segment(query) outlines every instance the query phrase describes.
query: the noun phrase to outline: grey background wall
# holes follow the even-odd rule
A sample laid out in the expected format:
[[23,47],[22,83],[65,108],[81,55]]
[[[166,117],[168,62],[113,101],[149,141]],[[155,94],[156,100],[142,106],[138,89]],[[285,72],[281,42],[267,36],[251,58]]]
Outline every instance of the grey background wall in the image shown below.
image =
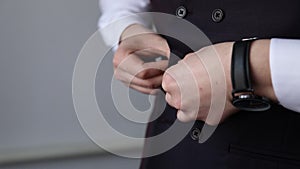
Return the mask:
[[[104,152],[89,139],[80,126],[75,114],[72,101],[72,75],[77,56],[85,42],[97,29],[97,21],[100,14],[97,0],[84,1],[80,0],[0,0],[0,7],[0,165],[0,169],[33,168],[57,168],[66,169],[85,168],[90,169],[99,168],[103,169],[118,168],[138,168],[139,159],[128,159],[115,156]],[[133,92],[132,97],[136,105],[147,104],[147,97],[143,95]],[[130,130],[131,134],[140,136],[144,135],[145,125],[139,128]]]

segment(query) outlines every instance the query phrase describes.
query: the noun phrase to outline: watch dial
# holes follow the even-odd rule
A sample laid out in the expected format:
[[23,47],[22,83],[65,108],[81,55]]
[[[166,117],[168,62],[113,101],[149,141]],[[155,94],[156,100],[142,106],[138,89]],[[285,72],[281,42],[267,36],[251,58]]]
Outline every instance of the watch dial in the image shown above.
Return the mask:
[[241,110],[250,111],[263,111],[267,110],[271,107],[269,102],[266,100],[260,97],[252,95],[251,97],[245,98],[238,98],[233,101],[233,105]]

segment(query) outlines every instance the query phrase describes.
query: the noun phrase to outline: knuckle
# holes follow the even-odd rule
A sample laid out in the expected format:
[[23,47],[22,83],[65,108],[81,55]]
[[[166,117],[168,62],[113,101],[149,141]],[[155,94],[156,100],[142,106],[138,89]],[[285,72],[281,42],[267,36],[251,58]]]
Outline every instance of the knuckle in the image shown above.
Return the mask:
[[166,93],[165,98],[166,102],[170,105],[172,106],[172,99],[170,94],[168,93]]
[[121,76],[119,71],[116,70],[116,72],[115,70],[113,75],[115,79],[120,80],[121,80]]
[[185,58],[191,57],[195,55],[195,53],[191,53],[187,54]]
[[126,45],[126,41],[121,41],[116,51],[117,55],[119,53],[120,54],[122,53],[126,53],[127,49],[126,51],[127,48]]
[[165,96],[166,103],[167,102],[170,106],[171,104],[170,105],[170,100],[167,93]]
[[173,83],[174,81],[174,80],[170,74],[166,73],[163,75],[163,83],[165,83],[165,85],[169,85]]
[[165,99],[167,99],[165,100],[169,103],[168,104],[177,109],[180,109],[181,107],[181,103],[180,98],[179,100],[176,96],[175,98],[172,94],[172,98],[170,94],[167,94]]
[[118,58],[119,57],[114,56],[116,57],[114,57],[112,63],[113,61],[113,66],[115,67],[119,67],[118,66],[120,62]]
[[174,103],[173,104],[175,105],[173,105],[176,109],[180,109],[181,105],[181,101],[180,98],[174,98]]
[[112,60],[114,66],[116,67],[120,65],[119,64],[123,61],[123,59],[129,55],[130,51],[128,48],[124,47],[122,47],[121,43],[114,55],[113,60],[113,62]]

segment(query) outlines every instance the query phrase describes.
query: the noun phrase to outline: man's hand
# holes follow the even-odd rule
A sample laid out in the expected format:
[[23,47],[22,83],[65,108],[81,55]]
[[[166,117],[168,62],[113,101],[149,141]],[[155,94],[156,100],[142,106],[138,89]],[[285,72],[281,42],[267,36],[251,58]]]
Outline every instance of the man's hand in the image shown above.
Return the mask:
[[[114,76],[125,84],[134,89],[143,93],[150,94],[154,93],[155,89],[159,88],[162,82],[162,77],[165,69],[167,68],[168,62],[167,60],[155,61],[153,59],[161,56],[165,57],[169,57],[170,53],[169,47],[165,39],[140,25],[135,24],[130,26],[123,32],[119,46],[116,52],[113,60],[114,70]],[[153,60],[149,62],[145,62],[145,60]]]
[[[233,42],[226,42],[206,47],[194,53],[189,54],[181,61],[176,65],[169,68],[164,75],[162,85],[167,94],[166,95],[166,101],[172,106],[178,109],[177,116],[180,121],[188,121],[197,119],[204,121],[211,125],[215,125],[222,121],[234,113],[238,111],[231,103],[232,97],[231,93],[232,89],[231,78],[231,59]],[[272,87],[269,64],[269,40],[258,40],[252,43],[250,54],[250,67],[253,85],[256,94],[267,97],[276,102],[276,98]],[[208,115],[210,108],[217,110],[224,110],[219,112],[213,111]],[[220,106],[216,109],[214,108]]]

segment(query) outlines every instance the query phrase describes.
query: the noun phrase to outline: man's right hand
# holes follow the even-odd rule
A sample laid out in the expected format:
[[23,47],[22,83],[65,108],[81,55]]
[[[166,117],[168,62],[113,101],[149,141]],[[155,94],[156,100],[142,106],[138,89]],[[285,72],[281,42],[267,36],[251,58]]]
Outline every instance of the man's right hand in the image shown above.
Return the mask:
[[[152,31],[143,27],[142,25],[134,24],[125,29],[121,37],[121,41],[117,50],[115,53],[113,61],[114,69],[114,77],[121,81],[126,85],[136,90],[146,94],[154,94],[156,90],[161,86],[163,74],[168,65],[168,60],[153,61],[155,60],[153,59],[161,56],[169,58],[170,50],[166,40]],[[150,62],[145,62],[145,60],[154,60]]]

